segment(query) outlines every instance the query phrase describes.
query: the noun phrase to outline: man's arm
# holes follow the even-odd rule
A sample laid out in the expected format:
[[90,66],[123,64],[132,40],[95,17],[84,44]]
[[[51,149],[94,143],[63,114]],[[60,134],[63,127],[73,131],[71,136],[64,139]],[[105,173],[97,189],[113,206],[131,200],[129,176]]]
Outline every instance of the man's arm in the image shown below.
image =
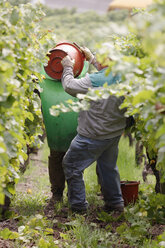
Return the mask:
[[95,54],[91,54],[93,53],[88,49],[90,48],[84,47],[79,48],[81,49],[81,50],[84,54],[86,59],[90,64],[94,65],[95,68],[99,71],[103,69],[104,68],[96,59],[94,55]]
[[88,88],[92,87],[91,82],[91,81],[88,74],[84,77],[79,79],[74,78],[73,70],[74,62],[69,56],[66,56],[61,62],[63,66],[63,71],[61,80],[62,84],[62,85],[65,91],[69,94],[75,97],[78,93],[82,93],[83,94],[87,93],[88,89]]
[[94,58],[91,63],[92,64],[93,64],[95,68],[99,71],[103,69],[104,67],[97,61],[95,57]]

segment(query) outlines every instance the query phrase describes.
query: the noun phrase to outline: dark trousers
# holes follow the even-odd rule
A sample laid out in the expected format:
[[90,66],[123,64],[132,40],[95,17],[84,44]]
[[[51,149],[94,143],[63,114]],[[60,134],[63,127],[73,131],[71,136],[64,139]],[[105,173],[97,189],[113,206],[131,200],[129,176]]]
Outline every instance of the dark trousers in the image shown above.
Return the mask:
[[62,197],[65,186],[65,178],[62,166],[62,161],[65,154],[65,152],[61,152],[50,149],[50,156],[48,157],[49,161],[48,159],[49,178],[51,185],[51,191],[54,196],[56,196],[57,195]]

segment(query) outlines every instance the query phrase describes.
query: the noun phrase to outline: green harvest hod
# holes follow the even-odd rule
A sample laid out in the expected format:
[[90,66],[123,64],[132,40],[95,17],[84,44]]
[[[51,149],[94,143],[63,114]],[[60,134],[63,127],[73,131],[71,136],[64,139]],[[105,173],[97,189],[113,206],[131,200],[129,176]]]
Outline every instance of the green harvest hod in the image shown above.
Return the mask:
[[[45,79],[40,83],[41,89],[42,87],[41,97],[41,101],[43,117],[44,122],[45,126],[48,144],[49,148],[50,148],[57,151],[61,151],[66,152],[69,147],[70,143],[77,133],[76,131],[77,127],[77,121],[78,113],[72,112],[66,113],[62,113],[57,117],[52,116],[49,111],[52,106],[64,102],[69,99],[77,100],[73,97],[66,93],[63,88],[61,82],[53,79],[48,76],[43,68],[41,74],[45,76]],[[79,77],[83,77],[86,73],[88,69],[88,62],[85,61],[83,70],[82,71]]]

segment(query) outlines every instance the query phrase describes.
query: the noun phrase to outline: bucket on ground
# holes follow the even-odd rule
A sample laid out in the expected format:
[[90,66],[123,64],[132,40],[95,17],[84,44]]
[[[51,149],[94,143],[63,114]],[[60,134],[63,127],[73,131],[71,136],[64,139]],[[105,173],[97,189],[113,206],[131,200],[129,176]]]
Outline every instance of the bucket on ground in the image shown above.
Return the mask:
[[138,190],[140,182],[138,181],[121,181],[121,188],[124,201],[124,205],[127,206],[129,204],[135,204],[135,203],[138,198]]

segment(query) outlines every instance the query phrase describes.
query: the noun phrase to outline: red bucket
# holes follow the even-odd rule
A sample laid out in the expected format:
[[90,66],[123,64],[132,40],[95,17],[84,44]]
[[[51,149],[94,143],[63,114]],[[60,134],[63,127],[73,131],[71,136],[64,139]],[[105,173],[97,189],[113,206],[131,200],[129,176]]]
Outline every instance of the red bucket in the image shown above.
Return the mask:
[[56,45],[56,47],[52,49],[48,55],[49,58],[48,65],[44,67],[46,73],[52,78],[58,80],[60,80],[62,75],[63,69],[63,65],[62,67],[61,60],[67,55],[68,55],[73,59],[75,59],[75,64],[73,69],[74,77],[75,77],[79,76],[84,66],[84,64],[85,56],[77,46],[73,44],[65,42],[64,42]]
[[121,188],[124,201],[124,205],[126,206],[131,203],[132,204],[134,204],[138,198],[138,190],[140,182],[134,181],[121,181]]

